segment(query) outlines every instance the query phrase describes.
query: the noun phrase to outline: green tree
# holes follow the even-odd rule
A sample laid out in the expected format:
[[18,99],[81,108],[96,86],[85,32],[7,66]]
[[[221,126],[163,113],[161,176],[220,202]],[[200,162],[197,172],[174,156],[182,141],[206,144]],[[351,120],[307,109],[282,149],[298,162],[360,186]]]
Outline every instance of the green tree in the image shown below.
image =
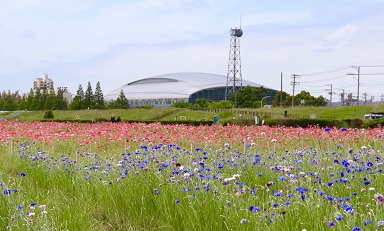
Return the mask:
[[317,97],[315,101],[315,106],[327,106],[328,104],[328,99],[327,99],[321,95],[322,96]]
[[233,108],[233,106],[231,102],[223,100],[215,102],[213,102],[209,104],[209,108],[214,108],[229,109]]
[[63,93],[63,91],[59,88],[57,91],[57,93],[54,98],[53,101],[53,105],[55,105],[55,110],[67,110],[68,107],[68,103],[65,98],[64,100]]
[[291,106],[291,96],[287,93],[283,91],[284,92],[277,92],[274,99],[273,99],[272,103],[272,107],[280,107],[280,97],[282,94],[282,105],[283,107],[287,107]]
[[267,91],[262,85],[260,88],[256,88],[249,86],[247,86],[230,95],[230,99],[231,101],[236,107],[241,108],[250,108],[259,107],[261,99],[266,95]]
[[55,98],[55,94],[53,90],[50,90],[48,95],[46,97],[44,105],[44,110],[54,110],[56,109],[56,105],[53,104],[54,98]]
[[40,101],[42,97],[42,95],[40,91],[41,90],[37,90],[34,95],[32,104],[31,109],[31,110],[38,111],[36,110],[41,110],[40,107]]
[[105,104],[103,94],[100,86],[100,82],[98,81],[96,85],[95,91],[93,99],[94,103],[92,103],[93,107],[93,108],[98,109],[103,109],[105,108]]
[[73,99],[71,104],[70,105],[70,109],[73,110],[79,110],[83,109],[83,104],[85,96],[84,97],[84,92],[81,85],[80,83],[77,92],[77,93]]
[[172,103],[171,107],[180,108],[186,108],[188,109],[192,107],[191,103],[185,102],[175,102],[173,103]]
[[27,103],[28,96],[25,94],[24,93],[20,99],[18,106],[17,104],[17,109],[20,110],[24,110],[28,108]]
[[35,94],[32,88],[31,88],[29,93],[27,97],[26,105],[26,109],[31,110],[33,110],[33,107]]
[[195,107],[198,109],[208,108],[209,102],[206,98],[199,98],[197,99],[196,100]]
[[15,94],[14,96],[8,89],[8,93],[5,93],[5,90],[3,93],[1,99],[2,97],[2,110],[11,111],[12,111],[16,110],[17,106],[15,98]]
[[121,89],[120,93],[117,99],[116,100],[115,104],[115,108],[124,109],[126,109],[130,107],[129,103],[122,89]]
[[92,87],[90,82],[89,81],[87,87],[84,97],[84,107],[81,109],[86,109],[93,108],[94,98]]

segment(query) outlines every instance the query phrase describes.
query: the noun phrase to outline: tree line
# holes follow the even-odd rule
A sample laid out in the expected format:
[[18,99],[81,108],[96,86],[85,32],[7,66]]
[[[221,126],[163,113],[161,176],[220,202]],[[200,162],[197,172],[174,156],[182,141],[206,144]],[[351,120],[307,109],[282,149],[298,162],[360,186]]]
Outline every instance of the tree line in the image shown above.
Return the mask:
[[[106,102],[101,89],[100,82],[97,82],[94,92],[89,81],[85,91],[80,83],[75,96],[70,103],[63,97],[63,92],[60,88],[57,91],[44,89],[37,91],[30,90],[29,94],[25,94],[21,95],[17,92],[13,93],[3,91],[0,96],[0,111],[31,110],[29,111],[46,110],[73,110],[96,109],[126,109],[130,107],[128,100],[124,94],[123,89],[116,100]],[[205,108],[260,108],[262,102],[261,101],[268,93],[264,87],[256,88],[247,86],[232,94],[229,101],[224,100],[216,102],[209,99],[201,98],[197,99],[195,103],[181,102],[174,103],[172,106],[182,108],[200,109]],[[326,106],[329,101],[322,96],[316,97],[312,96],[309,92],[303,91],[294,96],[294,104],[306,106]],[[279,107],[282,93],[282,107],[290,107],[292,103],[292,96],[285,92],[277,92],[272,102],[272,107]]]
[[[184,102],[176,102],[171,106],[182,108],[198,109],[209,108],[228,108],[226,109],[235,108],[260,108],[262,105],[262,100],[268,93],[267,89],[263,87],[257,88],[247,86],[243,88],[230,95],[230,101],[221,101],[215,102],[209,99],[201,98],[196,100],[195,104]],[[309,106],[325,106],[328,104],[328,100],[322,96],[316,97],[312,96],[308,91],[302,91],[293,97],[294,101],[294,105]],[[272,102],[272,107],[280,107],[280,100],[283,107],[288,107],[292,106],[292,96],[285,92],[277,92]],[[282,94],[282,102],[280,96]]]
[[94,93],[90,82],[89,81],[85,91],[80,83],[76,94],[70,103],[63,95],[63,92],[60,88],[56,90],[43,88],[43,89],[35,91],[32,88],[29,93],[21,95],[18,91],[11,93],[9,89],[8,92],[4,91],[0,94],[0,111],[5,111],[28,110],[32,111],[47,110],[72,110],[95,109],[120,109],[129,108],[129,103],[122,90],[116,101],[105,102],[99,81],[96,85]]

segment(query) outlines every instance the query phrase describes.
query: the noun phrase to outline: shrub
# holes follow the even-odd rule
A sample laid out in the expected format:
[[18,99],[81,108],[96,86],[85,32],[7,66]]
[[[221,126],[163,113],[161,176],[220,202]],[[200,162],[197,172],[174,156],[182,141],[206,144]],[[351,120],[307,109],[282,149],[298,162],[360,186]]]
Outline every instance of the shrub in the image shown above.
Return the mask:
[[54,119],[54,115],[52,111],[50,110],[48,111],[46,111],[43,118],[46,119]]

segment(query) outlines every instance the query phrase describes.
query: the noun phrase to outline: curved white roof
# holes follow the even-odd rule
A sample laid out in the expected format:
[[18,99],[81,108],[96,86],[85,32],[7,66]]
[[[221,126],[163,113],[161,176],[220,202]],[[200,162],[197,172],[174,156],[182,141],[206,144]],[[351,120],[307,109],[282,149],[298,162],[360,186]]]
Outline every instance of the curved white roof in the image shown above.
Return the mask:
[[[189,98],[190,95],[200,90],[221,87],[226,87],[227,77],[228,76],[215,74],[190,72],[186,73],[175,73],[160,75],[131,82],[106,94],[105,97],[106,100],[116,100],[122,90],[128,100],[143,99],[161,99],[184,98]],[[242,80],[242,85],[245,86],[261,87],[261,85],[246,80]]]

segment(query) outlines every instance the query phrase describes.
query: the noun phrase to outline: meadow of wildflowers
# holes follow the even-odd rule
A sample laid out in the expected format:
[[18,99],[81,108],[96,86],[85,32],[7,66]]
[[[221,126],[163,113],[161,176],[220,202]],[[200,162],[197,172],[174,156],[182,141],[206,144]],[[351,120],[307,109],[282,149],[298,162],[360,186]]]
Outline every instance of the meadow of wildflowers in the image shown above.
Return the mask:
[[0,125],[0,230],[19,230],[355,230],[384,230],[383,131],[379,129],[323,128],[301,128],[250,126],[199,126],[128,123],[96,123],[92,124],[43,122],[22,122],[2,121]]

